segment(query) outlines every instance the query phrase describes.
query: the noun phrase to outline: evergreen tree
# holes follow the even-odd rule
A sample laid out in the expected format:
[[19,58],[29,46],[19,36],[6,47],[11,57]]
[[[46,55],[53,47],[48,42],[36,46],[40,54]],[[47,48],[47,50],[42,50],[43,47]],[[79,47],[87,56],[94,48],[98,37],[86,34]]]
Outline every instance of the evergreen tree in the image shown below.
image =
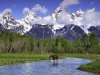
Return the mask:
[[89,36],[86,34],[84,34],[81,39],[82,41],[82,43],[87,54],[88,54],[89,48],[90,50],[90,45]]

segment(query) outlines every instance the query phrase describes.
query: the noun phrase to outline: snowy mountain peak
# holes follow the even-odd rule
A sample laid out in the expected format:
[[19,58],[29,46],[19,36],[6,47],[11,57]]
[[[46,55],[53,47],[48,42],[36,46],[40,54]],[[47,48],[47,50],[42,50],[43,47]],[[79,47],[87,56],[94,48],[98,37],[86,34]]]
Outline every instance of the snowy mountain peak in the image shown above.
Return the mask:
[[81,9],[78,11],[76,11],[77,16],[79,17],[83,15],[84,13]]
[[12,13],[11,9],[5,9],[2,14],[5,15],[12,15]]
[[50,16],[52,17],[55,22],[58,16],[59,15],[60,15],[62,11],[60,7],[58,7]]
[[60,13],[62,11],[61,7],[59,7],[53,12],[56,13]]
[[[77,11],[76,12],[71,14],[69,13],[67,13],[67,11],[61,9],[60,5],[51,15],[47,16],[42,18],[38,16],[37,15],[33,10],[29,10],[26,14],[25,12],[25,17],[20,20],[17,20],[13,17],[12,12],[10,9],[7,9],[3,11],[0,15],[0,22],[4,27],[4,28],[8,29],[12,29],[20,27],[22,27],[23,31],[22,30],[23,34],[31,30],[32,27],[34,27],[33,25],[37,24],[44,25],[52,25],[52,32],[53,30],[54,34],[57,32],[54,32],[58,29],[61,29],[62,28],[66,25],[71,25],[71,24],[79,26],[83,31],[84,29],[84,32],[89,33],[88,30],[89,27],[92,26],[94,26],[92,25],[96,23],[93,21],[91,23],[90,19],[91,18],[86,16],[90,16],[87,14],[90,14],[90,12],[94,12],[95,10],[95,8],[91,9],[92,10],[82,11],[81,9]],[[94,17],[93,15],[93,19],[94,21]],[[90,15],[91,16],[93,14]]]
[[38,18],[38,17],[34,11],[31,11],[29,12],[25,15],[26,20],[27,19],[34,19]]
[[19,25],[23,25],[24,27],[24,33],[28,32],[32,27],[33,26],[35,21],[41,18],[42,17],[37,16],[37,15],[34,11],[31,11],[27,12],[27,13],[23,19],[17,21],[21,24]]
[[88,12],[95,12],[95,8],[91,8],[93,9],[88,10]]
[[2,18],[8,21],[9,22],[13,20],[14,22],[14,18],[10,9],[5,9],[7,10],[4,10],[2,14]]
[[82,17],[84,13],[81,9],[78,11],[75,12],[77,13],[72,13],[72,19],[76,19],[78,17]]
[[[90,13],[95,12],[95,8],[93,8],[89,10],[82,12],[84,11],[80,11],[76,12],[76,15],[78,16],[74,17],[74,21],[77,21],[73,23],[79,26],[80,26],[80,28],[84,30],[84,32],[88,34],[89,33],[91,33],[87,30],[93,25],[95,26],[94,22],[95,20],[93,16],[93,15],[95,15]],[[77,24],[77,23],[78,23],[79,24]]]
[[12,14],[12,11],[9,9],[7,9],[3,11],[0,17],[0,22],[5,28],[10,29],[11,29],[11,26],[16,26],[17,24],[17,23]]

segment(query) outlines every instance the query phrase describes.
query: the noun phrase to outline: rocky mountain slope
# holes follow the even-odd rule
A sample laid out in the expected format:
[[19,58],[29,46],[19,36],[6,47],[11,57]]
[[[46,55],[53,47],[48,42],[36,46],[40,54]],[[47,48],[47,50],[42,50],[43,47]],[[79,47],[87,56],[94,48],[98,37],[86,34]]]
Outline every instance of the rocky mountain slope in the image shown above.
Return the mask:
[[94,25],[91,23],[85,22],[84,17],[85,17],[87,13],[88,13],[92,14],[91,13],[95,12],[95,9],[94,8],[90,10],[84,11],[80,10],[75,12],[76,13],[67,13],[69,12],[62,10],[59,6],[51,15],[44,17],[43,18],[38,16],[37,15],[34,11],[31,11],[26,14],[25,17],[20,20],[16,20],[12,14],[11,10],[9,9],[4,10],[0,15],[0,33],[4,28],[12,32],[20,33],[22,35],[26,34],[28,35],[35,36],[39,38],[46,38],[53,37],[51,38],[58,37],[63,37],[67,39],[75,40],[78,36],[81,36],[86,33],[86,34],[93,33],[93,32],[97,34],[98,37],[100,37],[100,32],[99,34],[100,28],[99,24],[97,27],[94,23]]

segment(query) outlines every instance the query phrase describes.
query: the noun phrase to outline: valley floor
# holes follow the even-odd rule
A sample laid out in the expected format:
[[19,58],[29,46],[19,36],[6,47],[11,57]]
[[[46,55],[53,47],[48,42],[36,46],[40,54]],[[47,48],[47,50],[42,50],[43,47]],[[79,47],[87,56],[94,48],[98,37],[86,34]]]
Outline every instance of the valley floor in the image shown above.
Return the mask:
[[[8,65],[20,63],[32,62],[33,61],[48,60],[50,54],[0,54],[0,65]],[[91,72],[100,73],[100,55],[98,54],[87,54],[89,55],[83,54],[59,54],[60,58],[71,57],[82,58],[89,59],[93,60],[93,62],[88,64],[82,65],[78,68],[78,69]]]

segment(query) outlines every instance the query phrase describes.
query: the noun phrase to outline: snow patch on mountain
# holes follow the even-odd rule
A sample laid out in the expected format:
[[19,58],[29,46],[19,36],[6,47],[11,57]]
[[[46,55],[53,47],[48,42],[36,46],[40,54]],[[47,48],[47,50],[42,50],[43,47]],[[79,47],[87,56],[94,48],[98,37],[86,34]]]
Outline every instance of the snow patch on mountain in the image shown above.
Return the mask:
[[96,17],[98,17],[100,13],[97,13],[94,8],[90,10],[84,11],[80,10],[75,12],[75,13],[70,14],[64,10],[61,9],[61,7],[58,7],[52,14],[43,18],[37,20],[35,23],[38,24],[38,23],[43,25],[44,24],[50,24],[51,25],[52,23],[54,31],[58,29],[62,28],[66,25],[71,25],[72,24],[77,25],[84,30],[84,32],[88,34],[89,33],[90,33],[88,30],[88,28],[95,25],[96,26],[100,24],[100,22],[98,18]]
[[[24,33],[25,33],[31,29],[34,23],[35,20],[36,22],[36,20],[41,18],[39,17],[38,17],[34,11],[30,11],[26,13],[25,12],[25,17],[23,19],[19,20],[17,20],[17,22],[21,23],[19,24],[24,26]],[[28,10],[28,9],[27,8],[27,10]],[[25,10],[24,9],[24,11],[25,11]]]
[[13,27],[21,25],[15,20],[15,19],[12,14],[12,13],[11,9],[7,9],[3,11],[0,15],[0,22],[4,27],[4,28],[8,29],[12,29]]
[[65,11],[62,11],[60,15],[61,16],[57,16],[59,17],[57,21],[58,23],[62,24],[66,24],[67,25],[72,24],[77,25],[84,30],[87,34],[91,32],[88,31],[88,27],[89,28],[92,26],[96,26],[100,25],[100,19],[99,21],[98,16],[100,16],[100,13],[96,12],[94,8],[93,9],[85,11],[85,12],[81,10],[77,11],[75,12],[77,13],[74,13],[70,14]]
[[[71,25],[71,24],[79,26],[80,28],[84,30],[84,32],[88,34],[89,33],[91,33],[87,30],[92,26],[99,26],[100,24],[100,19],[97,18],[100,17],[100,12],[96,12],[95,9],[96,8],[94,8],[90,10],[82,11],[83,10],[75,11],[77,12],[71,14],[69,13],[65,10],[63,9],[66,7],[62,6],[64,7],[62,8],[61,4],[52,14],[45,17],[43,17],[37,16],[37,12],[36,14],[35,10],[37,6],[38,11],[43,8],[39,5],[38,4],[35,8],[34,6],[34,11],[32,7],[31,11],[29,8],[24,8],[23,12],[25,15],[25,17],[20,20],[17,20],[13,17],[11,9],[7,9],[5,10],[1,13],[0,14],[0,23],[5,27],[3,28],[9,29],[13,29],[17,27],[23,26],[24,27],[23,34],[31,30],[32,27],[37,24],[44,25],[49,25],[51,26],[52,24],[52,30],[54,33],[55,34],[57,29],[60,29],[67,25]],[[72,26],[71,31],[73,28]]]
[[83,15],[81,22],[82,23],[80,27],[87,33],[91,33],[87,30],[92,26],[99,26],[100,24],[100,19],[97,17],[100,17],[100,13],[95,11],[94,7],[93,9],[86,11]]

